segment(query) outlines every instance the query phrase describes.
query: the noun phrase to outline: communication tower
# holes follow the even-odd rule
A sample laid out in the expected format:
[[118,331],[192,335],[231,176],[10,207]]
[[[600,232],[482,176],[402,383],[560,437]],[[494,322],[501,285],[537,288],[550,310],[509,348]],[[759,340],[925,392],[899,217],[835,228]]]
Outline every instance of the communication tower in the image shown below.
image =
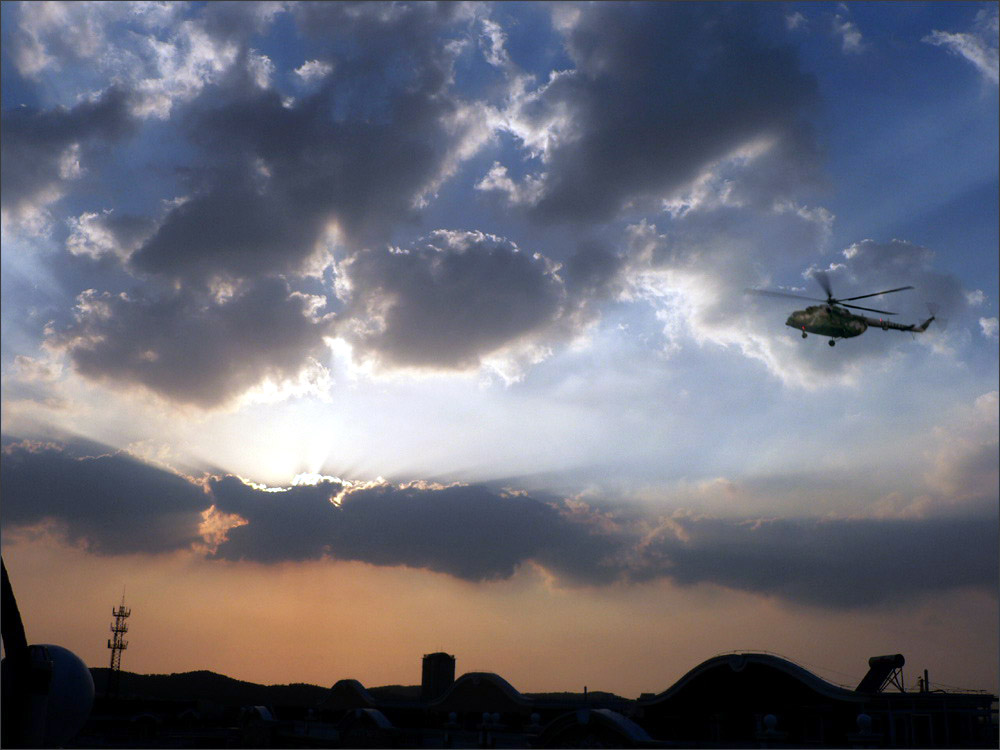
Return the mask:
[[122,651],[128,647],[128,641],[123,637],[128,630],[126,620],[131,614],[130,609],[125,607],[125,598],[123,589],[122,601],[118,608],[111,610],[115,619],[110,627],[113,637],[109,639],[107,645],[111,653],[106,695],[108,696],[117,695],[120,681]]

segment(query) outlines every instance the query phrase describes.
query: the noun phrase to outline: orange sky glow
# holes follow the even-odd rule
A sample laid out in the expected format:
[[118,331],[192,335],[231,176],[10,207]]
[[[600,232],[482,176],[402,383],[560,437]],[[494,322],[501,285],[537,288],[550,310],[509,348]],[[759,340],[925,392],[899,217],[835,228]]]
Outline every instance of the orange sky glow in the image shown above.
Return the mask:
[[956,592],[909,607],[839,612],[785,605],[772,600],[707,585],[683,588],[664,581],[626,587],[556,588],[535,568],[524,569],[508,581],[476,585],[425,571],[343,562],[319,562],[265,566],[248,563],[210,562],[188,553],[152,557],[100,557],[63,545],[45,533],[31,538],[24,534],[5,546],[4,554],[30,640],[67,646],[92,666],[107,666],[110,651],[106,647],[111,609],[119,603],[123,587],[132,612],[123,669],[140,673],[166,673],[205,669],[264,685],[303,682],[327,686],[342,678],[356,678],[367,686],[419,683],[421,655],[438,649],[457,655],[457,673],[492,670],[523,691],[607,690],[629,697],[665,690],[691,668],[717,653],[732,650],[775,650],[836,684],[855,686],[866,671],[868,655],[901,652],[907,657],[907,683],[927,668],[933,683],[996,692],[996,650],[982,651],[998,628],[996,600],[980,592]]

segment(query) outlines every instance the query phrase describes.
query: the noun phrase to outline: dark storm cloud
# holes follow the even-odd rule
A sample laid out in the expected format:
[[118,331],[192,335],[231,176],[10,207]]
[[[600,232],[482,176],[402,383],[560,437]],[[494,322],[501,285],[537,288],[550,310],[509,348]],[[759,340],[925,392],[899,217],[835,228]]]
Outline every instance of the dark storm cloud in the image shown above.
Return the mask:
[[593,221],[609,218],[631,203],[640,208],[689,184],[705,167],[756,138],[776,139],[779,145],[771,156],[779,162],[768,167],[771,194],[782,192],[815,174],[817,147],[803,118],[818,96],[814,77],[801,72],[794,50],[767,42],[760,30],[773,10],[756,6],[678,3],[596,3],[580,8],[578,20],[567,10],[566,46],[577,68],[557,77],[521,103],[513,113],[515,134],[536,133],[559,121],[544,152],[542,194],[532,207],[536,217]]
[[223,0],[206,4],[200,17],[205,29],[213,38],[245,43],[252,35],[264,33],[277,14],[283,11],[285,3],[273,0],[248,1],[240,0]]
[[585,240],[577,248],[560,271],[560,275],[565,280],[568,292],[582,305],[598,302],[613,296],[620,291],[623,283],[622,275],[625,270],[626,256],[612,252],[602,245],[593,241]]
[[343,485],[334,481],[325,481],[313,486],[300,486],[277,492],[254,488],[236,477],[226,476],[208,480],[216,509],[224,513],[238,515],[250,523],[229,530],[228,539],[217,552],[218,557],[233,559],[245,559],[268,563],[317,559],[327,554],[335,532],[335,520],[330,499],[339,493]]
[[450,90],[453,55],[445,45],[448,15],[422,6],[354,6],[335,4],[305,5],[292,9],[305,33],[316,36],[319,56],[331,65],[332,74],[292,102],[273,89],[261,89],[241,65],[216,85],[209,86],[187,108],[184,131],[203,156],[191,174],[189,200],[170,211],[156,234],[132,258],[136,270],[194,281],[214,274],[247,278],[266,273],[299,270],[328,226],[337,225],[344,238],[357,242],[386,240],[398,224],[416,218],[419,200],[454,168],[465,137],[474,137],[475,122],[461,123],[462,103]]
[[319,233],[319,217],[304,216],[299,204],[288,203],[284,195],[257,192],[245,185],[246,177],[237,176],[224,188],[211,190],[190,199],[171,211],[152,237],[131,258],[132,267],[140,271],[193,282],[209,281],[218,276],[241,279],[258,277],[267,273],[297,271],[312,253]]
[[82,457],[51,445],[15,443],[4,445],[2,480],[5,530],[50,520],[70,538],[101,554],[156,553],[191,547],[200,541],[199,526],[209,505],[215,508],[213,519],[228,528],[200,529],[215,538],[214,558],[269,563],[337,559],[429,570],[473,582],[506,579],[526,564],[537,563],[567,585],[597,586],[668,579],[682,585],[706,583],[788,601],[831,608],[863,608],[966,587],[996,591],[996,513],[929,518],[726,519],[677,515],[660,519],[636,513],[605,513],[574,500],[549,499],[480,485],[352,484],[335,479],[279,490],[263,488],[233,476],[213,477],[202,485],[121,454]]
[[425,244],[406,251],[385,249],[360,251],[341,265],[341,270],[352,291],[339,332],[355,345],[357,353],[390,365],[460,368],[478,366],[481,357],[553,323],[565,310],[566,287],[549,260],[521,251],[510,241],[479,232],[434,232]]
[[5,530],[52,520],[72,543],[84,543],[91,551],[102,554],[160,553],[187,548],[200,539],[198,529],[202,513],[212,503],[200,487],[177,475],[151,466],[122,453],[76,458],[57,446],[48,444],[16,443],[4,445],[0,478],[3,500],[3,523]]
[[995,590],[997,583],[997,550],[996,517],[975,517],[919,519],[777,519],[767,520],[691,519],[677,521],[646,545],[637,578],[668,576],[680,584],[710,583],[799,602],[830,607],[864,607],[962,587]]
[[499,492],[480,485],[429,486],[420,483],[398,486],[382,484],[345,487],[333,481],[277,493],[256,489],[232,477],[210,481],[218,510],[243,516],[249,523],[229,530],[228,541],[219,546],[216,556],[229,559],[246,559],[264,562],[316,559],[323,556],[378,565],[422,568],[474,582],[510,578],[518,567],[529,560],[550,560],[561,573],[589,583],[607,583],[619,576],[612,558],[622,545],[611,533],[596,533],[585,514],[581,519],[561,506],[516,493]]
[[313,299],[290,292],[282,280],[267,279],[237,290],[230,298],[212,298],[179,290],[151,299],[97,293],[91,290],[80,295],[74,323],[50,337],[50,342],[65,349],[79,372],[89,378],[142,386],[173,401],[204,407],[218,406],[268,377],[277,382],[296,376],[311,355],[320,356],[324,348],[322,339],[329,329],[328,320],[313,316]]
[[375,485],[349,489],[338,498],[339,506],[329,502],[343,488],[334,482],[276,493],[256,490],[231,477],[211,482],[218,510],[243,516],[250,523],[229,530],[228,539],[217,551],[217,557],[262,561],[315,559],[325,555],[336,559],[357,560],[377,565],[422,568],[473,581],[509,578],[523,562],[542,556],[553,543],[569,550],[564,538],[571,534],[578,543],[588,535],[582,526],[569,524],[556,508],[526,496],[497,493],[485,487],[460,485],[444,487]]
[[[892,310],[906,309],[911,313],[926,317],[928,303],[935,307],[943,317],[959,315],[970,307],[962,284],[955,275],[935,270],[932,265],[936,254],[931,249],[911,242],[895,239],[885,242],[866,239],[852,245],[843,252],[845,263],[835,265],[829,272],[831,283],[835,284],[842,279],[855,288],[868,287],[873,291],[911,284],[916,289],[894,294],[875,303],[869,298],[868,306]],[[838,286],[834,291],[843,294],[845,290]],[[866,305],[863,301],[856,303]]]
[[16,214],[52,201],[58,196],[66,182],[75,178],[86,165],[93,149],[121,138],[131,132],[133,124],[128,112],[128,93],[121,88],[111,87],[98,98],[82,102],[71,109],[64,108],[45,110],[23,107],[3,111],[0,132],[0,148],[3,167],[0,171],[0,199],[3,209]]
[[728,519],[683,517],[662,520],[601,514],[579,503],[548,502],[523,494],[502,493],[482,486],[379,485],[346,489],[335,504],[330,502],[344,487],[336,483],[275,493],[255,489],[231,477],[211,483],[219,510],[243,516],[249,523],[232,529],[216,553],[218,557],[266,562],[316,559],[325,556],[382,565],[421,568],[473,581],[509,578],[520,566],[534,561],[572,585],[604,585],[617,581],[633,583],[668,578],[681,585],[706,583],[796,602],[833,608],[868,607],[961,587],[996,588],[996,519],[986,516],[922,519]]

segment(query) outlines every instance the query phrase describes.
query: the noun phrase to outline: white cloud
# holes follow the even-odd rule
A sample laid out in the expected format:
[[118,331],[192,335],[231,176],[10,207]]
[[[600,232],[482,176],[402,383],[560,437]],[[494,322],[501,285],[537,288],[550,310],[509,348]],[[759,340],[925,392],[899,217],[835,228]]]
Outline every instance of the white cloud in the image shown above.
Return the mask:
[[965,292],[966,301],[971,306],[979,306],[985,303],[985,295],[983,291],[979,289],[971,290]]
[[27,381],[54,382],[59,378],[62,372],[62,364],[58,361],[51,358],[47,361],[24,355],[17,355],[14,360],[14,365],[20,379]]
[[152,232],[154,222],[150,219],[117,214],[110,210],[99,212],[85,212],[77,217],[71,217],[66,221],[71,231],[66,241],[67,250],[74,255],[84,255],[95,258],[105,255],[112,254],[124,259],[131,255]]
[[481,38],[481,45],[486,62],[495,67],[504,68],[510,65],[511,61],[505,47],[507,37],[500,25],[489,19],[483,19],[482,23],[483,29],[483,34]]
[[187,101],[194,98],[208,84],[215,80],[237,60],[238,47],[235,43],[215,39],[200,25],[190,21],[180,24],[178,32],[165,42],[151,35],[144,38],[145,49],[141,53],[149,60],[150,74],[135,82],[135,90],[140,96],[140,100],[133,110],[136,115],[164,119],[168,117],[175,101]]
[[270,84],[275,68],[274,64],[268,56],[259,53],[254,50],[250,50],[247,60],[248,69],[256,84],[259,88],[266,89],[270,87]]
[[934,429],[935,446],[931,455],[925,480],[931,489],[932,499],[927,510],[939,505],[945,508],[968,504],[978,504],[981,509],[996,510],[998,483],[997,451],[998,441],[998,392],[994,390],[979,396],[971,406],[963,405],[957,409],[950,423]]
[[807,25],[807,20],[801,12],[796,11],[796,12],[785,17],[786,26],[789,30],[804,29]]
[[496,191],[506,194],[508,203],[512,205],[535,205],[544,192],[544,174],[540,175],[526,174],[521,183],[515,182],[508,174],[507,168],[495,161],[488,173],[475,185],[475,189],[483,191]]
[[544,104],[546,92],[563,79],[575,77],[575,71],[551,71],[548,82],[529,92],[528,87],[535,79],[528,76],[519,76],[512,81],[509,93],[509,104],[498,117],[497,127],[510,133],[520,140],[532,158],[540,158],[543,163],[548,160],[553,149],[576,138],[570,101],[561,100],[549,105]]
[[840,36],[842,41],[842,51],[846,54],[859,54],[864,51],[865,47],[861,32],[853,22],[838,14],[834,18],[832,24],[834,33]]
[[935,30],[921,40],[926,43],[942,47],[970,62],[988,82],[997,85],[1000,80],[1000,62],[998,62],[998,28],[998,8],[994,5],[989,8],[985,8],[978,13],[972,30],[965,32],[951,32]]
[[994,339],[998,339],[998,318],[996,317],[986,318],[984,317],[979,319],[979,324],[981,328],[982,335],[988,338]]
[[111,232],[98,221],[100,214],[85,212],[78,217],[69,219],[67,223],[72,231],[66,243],[67,249],[74,255],[84,255],[95,258],[116,251],[116,243]]
[[310,83],[324,78],[330,74],[333,70],[333,65],[327,62],[314,59],[305,62],[298,68],[293,71],[304,83]]
[[28,77],[36,77],[47,69],[60,70],[69,59],[95,59],[106,45],[104,30],[110,20],[126,12],[125,4],[111,3],[67,2],[22,3],[18,27],[19,32],[14,43],[14,62],[20,73]]

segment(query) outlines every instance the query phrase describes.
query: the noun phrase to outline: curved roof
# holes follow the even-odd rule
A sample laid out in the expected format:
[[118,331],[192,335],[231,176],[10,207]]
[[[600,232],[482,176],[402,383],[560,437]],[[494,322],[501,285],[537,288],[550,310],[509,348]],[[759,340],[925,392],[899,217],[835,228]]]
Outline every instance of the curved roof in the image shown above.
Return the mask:
[[783,658],[771,654],[759,653],[734,653],[715,656],[690,670],[671,687],[659,694],[639,701],[640,705],[647,706],[660,703],[671,698],[700,676],[712,671],[727,668],[735,673],[741,672],[748,664],[760,665],[788,675],[810,689],[826,697],[839,700],[864,700],[864,696],[858,695],[855,691],[846,689],[828,682],[796,664]]
[[561,743],[581,740],[581,732],[587,732],[583,727],[601,728],[619,739],[615,746],[627,747],[640,746],[654,742],[653,738],[640,726],[620,713],[607,709],[591,709],[583,708],[564,713],[554,719],[543,729],[540,738],[540,746],[568,746]]
[[359,708],[375,707],[376,703],[375,699],[357,679],[343,679],[334,683],[326,697],[319,706],[324,709]]
[[472,698],[477,693],[492,690],[500,693],[502,697],[518,707],[527,707],[531,705],[530,701],[507,681],[495,673],[481,672],[471,672],[463,675],[459,678],[436,700],[431,704],[437,707],[444,706],[460,701],[464,698]]

